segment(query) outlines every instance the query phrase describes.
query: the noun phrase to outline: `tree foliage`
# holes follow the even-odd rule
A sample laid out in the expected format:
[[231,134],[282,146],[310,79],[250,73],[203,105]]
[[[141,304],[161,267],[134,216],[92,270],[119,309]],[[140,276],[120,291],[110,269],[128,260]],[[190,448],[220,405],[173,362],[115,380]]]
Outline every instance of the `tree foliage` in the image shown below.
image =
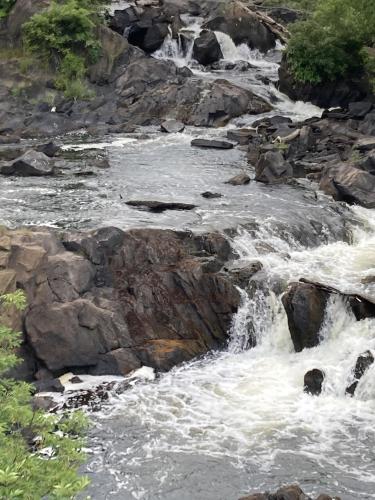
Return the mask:
[[37,56],[45,63],[57,71],[57,88],[64,90],[68,95],[75,88],[80,88],[80,95],[73,95],[69,97],[83,98],[82,89],[84,89],[84,78],[86,74],[88,65],[96,60],[100,53],[100,45],[96,36],[96,27],[100,21],[100,0],[65,0],[61,2],[54,1],[49,8],[33,16],[28,22],[23,25],[24,43],[26,50]]
[[[82,451],[83,441],[81,436],[86,426],[86,421],[80,413],[57,415],[49,415],[42,411],[33,409],[31,402],[32,389],[29,384],[8,378],[3,374],[18,363],[19,359],[14,355],[14,351],[20,344],[20,335],[1,325],[0,330],[0,499],[38,500],[42,498],[57,499],[70,499],[87,485],[88,481],[85,477],[78,476],[77,469],[84,457]],[[1,307],[23,310],[26,304],[23,293],[19,292],[1,296]]]
[[14,5],[16,1],[17,0],[0,0],[0,19],[6,17],[8,17],[7,16]]
[[287,56],[288,64],[297,80],[303,82],[309,82],[314,84],[336,80],[342,77],[365,73],[368,62],[368,57],[364,47],[375,45],[375,0],[319,0],[315,10],[307,20],[299,22],[291,27],[292,35],[287,50]]

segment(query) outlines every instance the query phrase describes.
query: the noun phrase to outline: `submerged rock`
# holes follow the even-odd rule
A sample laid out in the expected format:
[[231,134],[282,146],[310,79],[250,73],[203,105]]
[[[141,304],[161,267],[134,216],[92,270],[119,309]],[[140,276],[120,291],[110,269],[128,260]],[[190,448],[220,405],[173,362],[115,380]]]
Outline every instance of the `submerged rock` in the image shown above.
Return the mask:
[[226,184],[230,184],[234,186],[245,185],[249,183],[250,182],[250,178],[247,174],[243,172],[231,178],[227,181],[226,180]]
[[32,150],[29,150],[20,157],[8,164],[0,166],[0,174],[5,175],[28,176],[46,176],[53,175],[55,171],[54,166],[49,157],[43,153]]
[[324,381],[325,375],[323,371],[319,369],[312,369],[305,374],[304,379],[304,391],[312,395],[319,395],[322,391],[322,386]]
[[221,193],[216,193],[208,191],[201,193],[201,196],[207,199],[210,199],[219,198],[223,196]]
[[153,212],[162,212],[166,210],[191,210],[197,207],[196,205],[178,202],[164,202],[160,201],[138,200],[131,200],[126,202],[127,205],[134,207],[138,207],[142,208],[147,209]]
[[[255,493],[241,498],[238,500],[312,500],[312,498],[306,495],[301,488],[297,485],[290,485],[288,486],[284,486],[278,489],[275,493],[271,494],[267,492],[265,493]],[[338,497],[334,497],[333,499],[330,495],[320,494],[316,500],[342,500]]]
[[198,139],[200,138],[196,139],[191,140],[191,146],[199,147],[203,148],[224,149],[231,149],[233,148],[233,144],[229,142],[220,140]]

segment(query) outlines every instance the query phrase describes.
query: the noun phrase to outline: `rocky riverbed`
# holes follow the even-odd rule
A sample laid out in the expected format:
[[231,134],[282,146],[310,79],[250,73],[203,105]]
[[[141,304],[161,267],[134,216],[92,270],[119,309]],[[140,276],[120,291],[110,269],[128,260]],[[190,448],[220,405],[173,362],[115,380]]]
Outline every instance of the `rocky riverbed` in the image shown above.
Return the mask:
[[[13,375],[33,382],[40,394],[34,403],[53,409],[84,405],[91,414],[88,462],[82,469],[93,480],[88,493],[94,498],[186,500],[235,499],[309,499],[298,486],[280,487],[297,481],[312,498],[327,499],[339,495],[343,500],[374,499],[373,449],[374,436],[375,220],[375,99],[351,81],[327,91],[320,101],[316,89],[296,88],[286,73],[281,50],[288,37],[287,24],[302,14],[286,9],[269,9],[252,3],[166,2],[113,3],[108,24],[97,32],[103,44],[102,58],[90,70],[90,84],[95,96],[90,101],[68,100],[53,88],[54,103],[46,100],[49,76],[31,71],[26,85],[17,69],[17,61],[7,62],[7,77],[0,76],[0,220],[0,293],[22,288],[27,293],[28,307],[24,315],[10,314],[9,323],[23,332],[22,364]],[[20,22],[48,3],[19,0],[0,33],[3,40],[19,37]],[[278,87],[293,98],[310,99],[321,106],[341,105],[328,110],[283,95]],[[18,96],[12,90],[21,79],[24,91]]]

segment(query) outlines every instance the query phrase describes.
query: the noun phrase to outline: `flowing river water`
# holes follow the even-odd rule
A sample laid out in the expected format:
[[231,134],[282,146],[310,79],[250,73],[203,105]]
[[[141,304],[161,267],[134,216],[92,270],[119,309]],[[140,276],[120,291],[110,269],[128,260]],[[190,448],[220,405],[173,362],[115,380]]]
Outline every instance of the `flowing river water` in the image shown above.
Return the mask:
[[[175,368],[171,372],[132,383],[132,387],[121,395],[113,396],[100,412],[93,414],[88,464],[82,469],[93,480],[88,492],[93,499],[154,500],[233,500],[250,491],[273,489],[284,483],[298,482],[310,494],[324,491],[348,500],[375,498],[375,364],[363,376],[353,399],[344,395],[358,355],[369,349],[375,351],[375,319],[356,321],[338,298],[329,303],[320,346],[294,353],[280,294],[286,283],[303,277],[333,286],[345,292],[355,292],[375,297],[375,283],[365,279],[375,275],[375,211],[340,206],[321,194],[303,187],[251,185],[235,187],[224,184],[225,180],[247,168],[244,152],[239,149],[228,151],[201,150],[189,147],[193,136],[222,137],[227,131],[188,129],[182,134],[164,135],[151,128],[141,136],[109,137],[92,146],[108,150],[111,168],[89,178],[5,179],[1,186],[0,216],[4,224],[41,224],[59,227],[91,228],[111,224],[122,228],[146,226],[201,230],[239,229],[231,234],[233,248],[243,261],[261,261],[266,285],[250,298],[243,291],[243,303],[233,322],[227,349]],[[225,60],[235,65],[230,70],[204,71],[191,60],[191,52],[183,54],[177,42],[168,38],[155,57],[173,59],[177,64],[190,66],[199,78],[224,77],[267,98],[276,107],[274,112],[298,120],[319,114],[320,110],[309,104],[292,102],[275,89],[280,49],[274,50],[264,56],[245,47],[235,47],[229,36],[218,34]],[[130,198],[182,201],[198,204],[193,212],[169,212],[154,214],[127,207],[123,201]],[[317,398],[303,393],[303,375],[312,368],[322,368],[326,374],[322,394]],[[250,125],[258,117],[242,116],[231,123],[229,127]],[[205,201],[199,194],[206,190],[222,192],[223,198]],[[249,333],[256,335],[257,347],[247,349]],[[199,32],[199,22],[189,26],[190,32]],[[240,60],[251,64],[246,71],[241,70]],[[70,143],[69,148],[88,147]]]

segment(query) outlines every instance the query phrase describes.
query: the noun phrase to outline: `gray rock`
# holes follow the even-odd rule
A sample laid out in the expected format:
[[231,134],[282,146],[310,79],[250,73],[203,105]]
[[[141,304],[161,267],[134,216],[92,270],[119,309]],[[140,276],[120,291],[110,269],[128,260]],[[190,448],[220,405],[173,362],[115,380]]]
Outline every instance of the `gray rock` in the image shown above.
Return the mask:
[[230,184],[234,186],[245,185],[249,183],[250,182],[250,178],[247,174],[243,172],[233,177],[227,181],[226,180],[226,184]]
[[252,129],[242,128],[240,129],[229,130],[227,133],[227,137],[232,141],[234,141],[241,145],[245,145],[249,143],[251,138],[257,135],[255,130]]
[[201,193],[201,196],[207,199],[210,199],[219,198],[223,196],[221,193],[216,193],[208,191]]
[[194,40],[193,51],[193,57],[202,65],[206,66],[219,60],[223,58],[223,55],[215,34],[211,31],[207,30],[203,30],[198,37]]
[[367,351],[361,354],[358,358],[354,370],[354,380],[351,385],[347,387],[346,392],[347,394],[354,395],[356,389],[360,380],[365,373],[375,361],[374,357],[371,351]]
[[0,167],[0,174],[5,175],[28,176],[46,176],[53,175],[55,172],[53,163],[48,156],[43,153],[32,150],[29,150],[20,157],[8,164]]
[[283,154],[279,152],[270,151],[261,155],[256,166],[256,175],[255,177],[256,181],[271,184],[284,182],[288,179],[293,176],[293,169],[289,162],[285,161]]
[[181,122],[177,120],[172,119],[170,120],[164,121],[161,125],[161,130],[162,132],[171,133],[178,133],[183,132],[184,128],[185,130],[185,125]]
[[328,166],[323,169],[322,176],[320,183],[320,188],[327,194],[331,194],[336,201],[344,201],[350,204],[358,204],[368,208],[375,208],[375,176],[366,171],[348,164],[342,163],[337,165]]

